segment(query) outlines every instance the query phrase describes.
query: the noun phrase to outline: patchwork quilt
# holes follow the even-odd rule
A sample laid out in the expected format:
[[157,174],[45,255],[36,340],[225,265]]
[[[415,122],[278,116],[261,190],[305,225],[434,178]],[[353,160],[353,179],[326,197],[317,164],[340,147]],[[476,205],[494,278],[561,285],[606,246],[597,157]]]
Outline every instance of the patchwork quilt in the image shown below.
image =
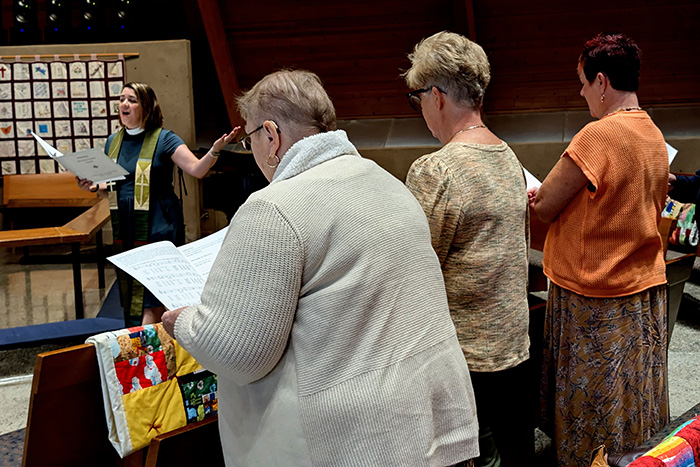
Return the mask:
[[700,466],[700,417],[695,417],[682,425],[655,447],[628,465],[628,467],[693,467]]
[[163,329],[162,324],[158,323],[102,333],[88,338],[86,342],[95,344],[102,385],[104,406],[111,442],[122,458],[147,446],[154,437],[203,419],[217,413],[217,376],[204,369]]

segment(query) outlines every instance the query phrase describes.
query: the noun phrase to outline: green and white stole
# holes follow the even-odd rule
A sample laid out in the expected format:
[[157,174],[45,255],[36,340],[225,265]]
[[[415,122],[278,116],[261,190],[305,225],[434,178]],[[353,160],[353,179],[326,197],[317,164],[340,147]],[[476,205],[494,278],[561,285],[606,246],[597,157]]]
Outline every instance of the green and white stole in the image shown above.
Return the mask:
[[[134,221],[134,237],[137,244],[148,242],[149,222],[150,184],[150,173],[153,159],[161,128],[146,132],[136,165],[134,192],[134,211],[132,217]],[[126,326],[140,325],[142,319],[144,288],[142,284],[121,272],[118,276],[121,301],[125,315]],[[122,239],[121,228],[118,213],[118,200],[116,191],[109,191],[110,211],[114,238],[115,242]],[[123,127],[115,136],[111,143],[108,155],[116,163],[122,144],[125,132]],[[131,226],[122,226],[127,229]]]
[[[153,158],[160,133],[162,129],[159,128],[146,132],[136,165],[135,174],[134,197],[134,237],[137,243],[145,243],[148,239],[148,215],[150,199],[150,174]],[[118,203],[116,191],[109,191],[110,210],[113,230],[115,240],[122,238],[118,215]],[[125,132],[124,127],[116,134],[111,143],[108,156],[116,163],[122,144]]]

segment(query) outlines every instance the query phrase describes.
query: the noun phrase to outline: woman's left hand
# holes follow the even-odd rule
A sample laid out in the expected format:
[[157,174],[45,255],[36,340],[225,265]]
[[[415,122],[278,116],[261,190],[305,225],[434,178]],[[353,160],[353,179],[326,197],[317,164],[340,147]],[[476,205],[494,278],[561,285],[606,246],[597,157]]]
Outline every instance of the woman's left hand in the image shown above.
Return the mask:
[[539,187],[532,187],[527,190],[528,202],[531,209],[534,209],[535,201],[537,195],[539,190]]
[[169,335],[174,338],[175,337],[174,330],[176,321],[180,314],[186,307],[182,307],[175,310],[170,311],[166,311],[162,316],[162,323],[164,328]]
[[212,151],[215,153],[219,153],[223,148],[225,146],[231,142],[231,141],[235,141],[239,134],[242,133],[242,127],[236,126],[231,132],[227,134],[223,134],[220,138],[215,141],[212,146]]

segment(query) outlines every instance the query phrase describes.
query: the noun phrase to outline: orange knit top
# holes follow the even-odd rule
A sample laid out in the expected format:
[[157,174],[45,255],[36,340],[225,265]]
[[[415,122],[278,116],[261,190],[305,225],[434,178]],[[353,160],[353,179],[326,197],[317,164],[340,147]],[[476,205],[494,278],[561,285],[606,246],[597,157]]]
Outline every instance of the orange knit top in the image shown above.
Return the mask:
[[667,191],[669,164],[664,138],[645,111],[629,111],[616,113],[587,124],[572,140],[565,152],[577,165],[589,180],[589,184],[576,194],[549,227],[544,247],[543,268],[546,275],[556,284],[581,295],[593,297],[615,297],[633,294],[666,282],[662,243],[657,227]]

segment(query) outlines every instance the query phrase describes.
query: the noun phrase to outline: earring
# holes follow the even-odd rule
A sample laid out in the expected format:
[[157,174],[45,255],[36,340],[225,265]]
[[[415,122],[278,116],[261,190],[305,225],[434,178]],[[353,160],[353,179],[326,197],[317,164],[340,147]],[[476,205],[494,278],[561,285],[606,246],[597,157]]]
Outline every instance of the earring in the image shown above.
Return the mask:
[[600,100],[600,102],[604,102],[605,94],[602,94]]
[[[275,168],[279,165],[280,161],[280,157],[275,154],[270,154],[266,160],[266,163],[269,168]],[[275,163],[273,164],[272,164],[269,162],[272,157],[275,159]]]

